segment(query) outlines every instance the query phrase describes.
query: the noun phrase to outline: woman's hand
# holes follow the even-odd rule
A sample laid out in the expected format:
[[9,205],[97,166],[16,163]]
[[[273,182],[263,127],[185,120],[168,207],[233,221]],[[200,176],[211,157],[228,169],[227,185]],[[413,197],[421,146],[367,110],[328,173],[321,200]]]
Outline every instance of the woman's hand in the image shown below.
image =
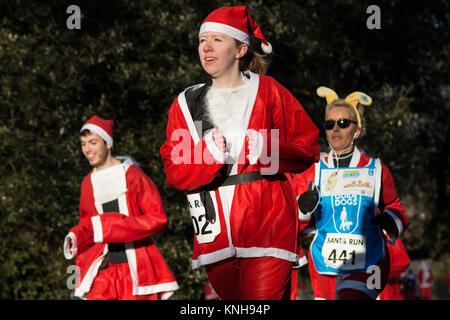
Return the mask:
[[226,143],[223,134],[219,133],[217,128],[216,126],[213,130],[213,140],[215,144],[220,151],[224,153],[226,152]]

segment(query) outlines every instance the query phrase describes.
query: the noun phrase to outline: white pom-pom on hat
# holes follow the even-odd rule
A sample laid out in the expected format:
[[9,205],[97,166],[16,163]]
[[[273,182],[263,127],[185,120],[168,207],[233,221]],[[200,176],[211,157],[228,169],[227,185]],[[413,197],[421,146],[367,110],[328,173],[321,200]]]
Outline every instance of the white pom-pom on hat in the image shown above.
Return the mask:
[[267,44],[266,43],[265,45],[263,41],[261,44],[261,47],[264,53],[269,54],[272,52],[272,46],[268,41]]

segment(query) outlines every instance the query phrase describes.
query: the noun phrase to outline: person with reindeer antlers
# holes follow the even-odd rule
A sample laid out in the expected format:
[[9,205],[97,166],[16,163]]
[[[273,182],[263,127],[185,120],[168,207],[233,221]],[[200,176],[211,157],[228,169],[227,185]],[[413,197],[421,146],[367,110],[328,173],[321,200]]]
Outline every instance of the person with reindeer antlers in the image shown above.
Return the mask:
[[363,92],[354,92],[341,100],[334,91],[325,87],[318,87],[317,94],[327,100],[324,126],[330,150],[321,160],[302,173],[296,175],[293,180],[293,185],[296,192],[299,209],[299,216],[303,232],[316,231],[309,252],[309,266],[314,294],[317,299],[335,299],[342,300],[359,299],[363,300],[376,299],[387,283],[390,269],[387,242],[395,242],[409,224],[409,219],[405,214],[405,210],[396,193],[393,179],[388,167],[378,159],[372,158],[362,153],[356,145],[366,131],[364,113],[364,106],[371,105],[373,99]]

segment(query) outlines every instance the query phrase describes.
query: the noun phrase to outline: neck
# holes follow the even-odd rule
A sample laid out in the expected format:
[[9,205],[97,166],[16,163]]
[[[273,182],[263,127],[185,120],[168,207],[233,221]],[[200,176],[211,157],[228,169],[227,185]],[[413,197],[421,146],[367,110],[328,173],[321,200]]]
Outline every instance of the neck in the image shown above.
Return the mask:
[[121,163],[121,161],[115,158],[111,155],[108,155],[107,159],[103,162],[95,167],[96,170],[101,170],[117,165]]
[[334,157],[338,157],[338,158],[351,153],[354,151],[354,147],[352,143],[351,145],[339,151],[335,150],[330,146],[332,151],[332,156]]
[[213,76],[212,82],[214,87],[219,89],[224,88],[231,88],[236,87],[245,83],[242,77],[241,73],[237,68],[237,72],[232,68],[229,73],[225,74],[220,77],[214,78]]

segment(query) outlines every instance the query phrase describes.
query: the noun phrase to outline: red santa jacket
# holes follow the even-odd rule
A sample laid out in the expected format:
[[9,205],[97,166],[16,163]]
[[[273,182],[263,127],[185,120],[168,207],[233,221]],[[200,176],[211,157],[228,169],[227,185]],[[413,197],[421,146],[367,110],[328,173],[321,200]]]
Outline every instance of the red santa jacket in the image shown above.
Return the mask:
[[400,290],[400,277],[403,272],[407,269],[410,263],[410,259],[404,246],[400,238],[395,241],[395,245],[388,245],[389,254],[390,260],[390,265],[389,280],[386,286],[380,294],[378,298],[380,300],[404,300]]
[[[127,158],[124,162],[118,165],[98,171],[94,169],[84,179],[81,186],[80,209],[80,217],[79,224],[71,229],[66,238],[64,249],[65,257],[70,259],[76,256],[76,264],[79,268],[79,280],[75,290],[75,296],[83,298],[90,289],[100,266],[107,254],[109,243],[124,243],[126,255],[132,278],[134,295],[145,295],[161,293],[163,299],[168,298],[174,291],[178,289],[178,285],[169,268],[150,236],[165,231],[167,220],[163,205],[158,191],[152,180],[141,171],[133,162],[131,158]],[[73,250],[68,250],[68,238],[72,239],[74,246]],[[115,213],[108,210],[104,213],[105,205],[114,208]]]
[[[396,192],[393,178],[387,166],[382,161],[381,163],[382,171],[380,195],[378,201],[378,213],[385,212],[389,214],[393,219],[397,227],[397,234],[389,234],[390,238],[395,241],[403,232],[409,223],[409,219],[405,213],[406,211],[399,199]],[[316,175],[316,164],[315,164],[302,173],[295,175],[293,182],[294,189],[297,197],[307,190],[309,181],[315,181]],[[314,232],[315,228],[315,224],[314,215],[308,215],[299,211],[299,215],[301,224],[300,230],[304,233]],[[356,146],[351,161],[351,165],[355,164],[356,167],[363,167],[369,164],[370,158],[360,152]],[[324,161],[329,164],[330,167],[333,167],[332,160],[329,154],[324,156]]]
[[241,184],[220,187],[210,192],[217,218],[213,226],[200,214],[196,215],[195,210],[203,212],[197,189],[211,183],[225,164],[229,166],[229,175],[233,175],[251,172],[271,173],[302,172],[319,158],[318,130],[300,104],[288,91],[271,77],[246,72],[249,82],[249,104],[244,116],[248,129],[257,132],[257,136],[263,140],[262,144],[263,148],[257,161],[247,161],[246,144],[242,143],[240,160],[229,164],[225,154],[218,150],[212,139],[212,130],[208,133],[198,132],[198,122],[192,107],[186,100],[186,96],[206,88],[201,84],[188,88],[177,97],[171,106],[167,127],[167,140],[160,150],[164,164],[167,186],[187,192],[195,234],[193,254],[193,269],[231,257],[252,257],[271,256],[290,261],[298,260],[298,254],[296,246],[297,226],[295,195],[289,181],[285,179],[279,179],[274,181],[262,180]]

